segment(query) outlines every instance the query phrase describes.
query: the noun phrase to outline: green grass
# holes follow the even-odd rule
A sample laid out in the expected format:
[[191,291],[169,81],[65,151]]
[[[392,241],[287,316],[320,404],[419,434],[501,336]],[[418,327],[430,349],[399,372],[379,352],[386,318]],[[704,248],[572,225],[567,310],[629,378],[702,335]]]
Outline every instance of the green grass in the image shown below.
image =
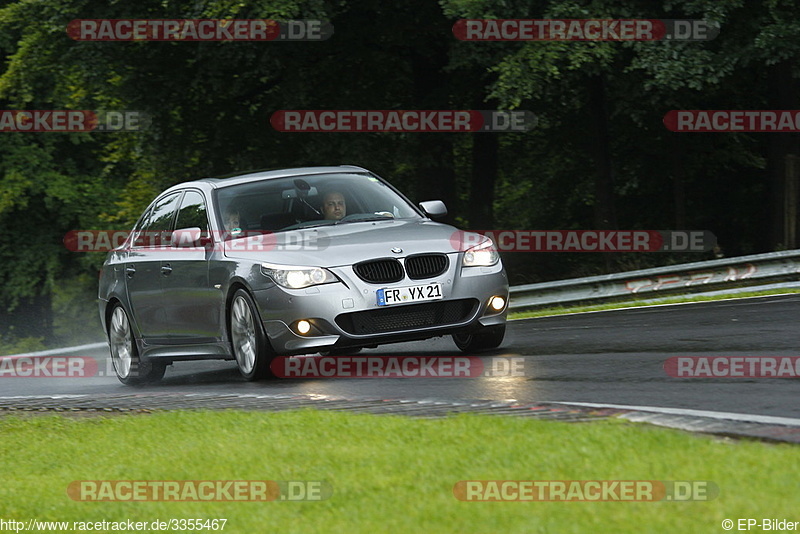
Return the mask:
[[600,311],[637,307],[641,307],[668,304],[716,301],[799,293],[800,289],[790,289],[776,289],[710,296],[686,294],[658,299],[646,298],[602,304],[578,306],[559,306],[520,312],[513,312],[509,314],[509,319],[520,319]]
[[[0,519],[77,521],[164,520],[174,518],[227,518],[226,533],[290,532],[719,532],[724,518],[798,518],[800,467],[800,447],[745,441],[729,441],[615,420],[573,424],[512,418],[469,415],[430,420],[306,410],[276,413],[232,412],[173,412],[105,418],[69,418],[58,416],[0,417]],[[67,497],[66,488],[74,480],[326,480],[333,486],[333,497],[317,502],[166,503],[162,502],[76,502]],[[708,502],[460,502],[452,494],[453,485],[460,480],[707,480],[718,484],[721,496]]]

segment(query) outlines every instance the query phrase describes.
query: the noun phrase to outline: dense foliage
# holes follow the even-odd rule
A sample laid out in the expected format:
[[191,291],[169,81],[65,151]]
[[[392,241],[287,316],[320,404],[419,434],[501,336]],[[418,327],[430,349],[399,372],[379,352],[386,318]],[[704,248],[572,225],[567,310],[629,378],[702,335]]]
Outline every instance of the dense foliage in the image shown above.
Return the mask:
[[[795,61],[800,53],[800,7],[785,0],[663,0],[659,2],[599,0],[443,0],[439,1],[359,0],[210,0],[200,3],[160,0],[95,2],[87,0],[6,0],[0,9],[0,48],[3,54],[0,94],[3,109],[109,109],[146,111],[153,117],[151,128],[141,132],[99,133],[1,133],[0,147],[0,337],[53,339],[53,294],[62,313],[71,313],[67,303],[81,295],[89,301],[102,255],[69,253],[60,240],[71,229],[128,228],[159,189],[187,179],[252,169],[351,163],[372,169],[405,190],[414,201],[441,197],[450,207],[451,221],[466,228],[553,229],[589,228],[702,229],[714,232],[727,256],[794,247],[783,236],[784,188],[787,162],[800,155],[797,134],[676,134],[665,129],[661,118],[670,109],[800,109]],[[269,125],[270,114],[279,109],[526,109],[539,116],[539,126],[531,132],[502,134],[280,133]],[[719,38],[706,42],[462,42],[450,30],[458,18],[701,18],[721,25]],[[68,21],[82,18],[221,18],[324,19],[334,23],[334,36],[325,42],[77,42],[65,32]],[[702,258],[661,255],[517,254],[506,259],[515,283],[562,278]]]

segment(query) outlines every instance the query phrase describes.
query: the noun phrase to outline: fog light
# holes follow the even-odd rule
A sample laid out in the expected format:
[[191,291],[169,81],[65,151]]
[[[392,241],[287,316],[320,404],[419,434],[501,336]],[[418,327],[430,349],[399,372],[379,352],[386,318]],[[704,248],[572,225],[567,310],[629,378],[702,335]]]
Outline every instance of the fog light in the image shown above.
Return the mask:
[[499,311],[503,309],[505,305],[505,301],[504,297],[496,296],[491,299],[490,303],[490,307],[495,311]]
[[311,327],[310,323],[306,320],[301,320],[297,322],[296,328],[298,332],[299,333],[304,335],[308,333],[309,332]]

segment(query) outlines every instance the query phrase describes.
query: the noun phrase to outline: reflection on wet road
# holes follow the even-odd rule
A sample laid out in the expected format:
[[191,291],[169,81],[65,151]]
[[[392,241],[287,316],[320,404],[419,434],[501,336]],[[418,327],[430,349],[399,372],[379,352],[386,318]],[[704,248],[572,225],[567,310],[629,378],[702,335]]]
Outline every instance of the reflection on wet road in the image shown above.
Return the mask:
[[[279,378],[250,384],[241,379],[233,361],[178,362],[171,366],[162,382],[141,388],[123,387],[109,371],[106,349],[68,355],[97,358],[98,376],[87,378],[0,378],[0,395],[33,395],[156,392],[307,394],[365,398],[470,400],[474,399],[517,400],[521,402],[566,401],[661,406],[794,417],[800,417],[800,409],[794,401],[800,386],[796,379],[776,378],[672,378],[663,370],[666,359],[676,356],[799,356],[796,321],[800,311],[800,296],[784,296],[722,302],[626,310],[516,321],[511,322],[502,349],[477,356],[487,370],[500,359],[522,358],[522,376],[483,376],[475,378],[428,377],[424,378]],[[450,338],[437,338],[429,341],[388,345],[359,353],[358,357],[385,356],[462,357]]]

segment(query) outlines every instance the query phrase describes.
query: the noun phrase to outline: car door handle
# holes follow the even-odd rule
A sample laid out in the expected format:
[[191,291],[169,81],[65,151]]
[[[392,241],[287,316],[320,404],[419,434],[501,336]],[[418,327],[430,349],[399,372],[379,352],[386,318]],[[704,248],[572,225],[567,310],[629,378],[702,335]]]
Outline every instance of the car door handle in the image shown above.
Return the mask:
[[161,268],[161,273],[166,276],[172,273],[172,268],[168,263],[167,265],[163,265]]
[[134,275],[136,271],[135,267],[129,266],[125,268],[125,271],[128,278],[132,278]]

